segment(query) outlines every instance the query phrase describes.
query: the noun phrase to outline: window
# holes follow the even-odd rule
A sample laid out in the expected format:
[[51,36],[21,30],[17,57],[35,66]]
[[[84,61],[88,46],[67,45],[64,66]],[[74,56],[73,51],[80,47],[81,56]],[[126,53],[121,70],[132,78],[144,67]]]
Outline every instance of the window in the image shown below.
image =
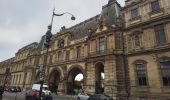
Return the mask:
[[170,86],[170,61],[164,61],[160,62],[160,65],[162,76],[163,85],[166,86]]
[[162,44],[166,42],[165,32],[164,29],[164,25],[162,24],[158,25],[157,24],[154,28],[156,39],[156,43],[158,44]]
[[159,1],[157,0],[152,2],[151,3],[152,12],[156,12],[160,10],[160,8]]
[[131,18],[133,19],[139,17],[139,15],[138,8],[131,10]]
[[136,70],[136,72],[138,84],[140,86],[146,86],[147,84],[146,72],[145,68],[144,63],[137,63],[135,64]]
[[57,58],[59,62],[60,60],[61,62],[62,56],[62,52],[60,51],[59,50]]
[[147,97],[140,97],[139,100],[148,100]]
[[105,40],[104,42],[105,38],[104,37],[100,37],[99,40],[99,52],[102,53],[104,52],[105,48]]
[[77,49],[77,58],[80,58],[81,54],[81,46],[78,46]]

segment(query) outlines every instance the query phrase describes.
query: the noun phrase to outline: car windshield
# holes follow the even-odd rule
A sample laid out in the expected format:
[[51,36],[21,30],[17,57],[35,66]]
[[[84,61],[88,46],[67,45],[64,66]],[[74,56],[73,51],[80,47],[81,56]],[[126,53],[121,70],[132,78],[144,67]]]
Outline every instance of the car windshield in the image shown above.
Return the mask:
[[45,90],[49,90],[48,87],[44,87],[41,89]]

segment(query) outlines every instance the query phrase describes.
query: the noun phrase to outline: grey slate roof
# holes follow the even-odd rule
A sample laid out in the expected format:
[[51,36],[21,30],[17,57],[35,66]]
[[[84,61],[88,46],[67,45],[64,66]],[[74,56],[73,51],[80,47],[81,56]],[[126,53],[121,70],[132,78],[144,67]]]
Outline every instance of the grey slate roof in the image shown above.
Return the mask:
[[34,42],[30,44],[25,46],[22,48],[18,50],[18,52],[25,51],[23,50],[30,49],[37,48],[38,44],[37,42]]
[[88,35],[89,31],[89,29],[94,30],[96,30],[98,22],[98,20],[100,16],[98,15],[95,16],[89,19],[84,21],[85,22],[81,22],[81,23],[74,26],[65,30],[70,33],[71,33],[71,39],[76,39],[84,37]]
[[100,20],[104,21],[107,25],[111,25],[115,24],[117,16],[118,18],[120,13],[121,8],[120,4],[115,0],[109,0],[108,3],[107,5],[106,3],[106,5],[102,7],[102,11]]
[[[56,40],[54,39],[63,33],[70,33],[71,35],[71,39],[74,40],[81,38],[82,38],[89,35],[89,29],[93,31],[95,31],[96,30],[98,26],[98,22],[101,21],[103,21],[107,26],[112,25],[116,22],[116,18],[119,16],[121,8],[120,4],[115,0],[110,0],[107,2],[109,3],[104,6],[103,6],[101,14],[95,16],[76,25],[66,29],[62,30],[56,34],[54,34],[53,38],[52,36],[52,40]],[[45,40],[45,36],[42,36],[41,40],[38,46],[39,49],[44,47],[43,44]]]

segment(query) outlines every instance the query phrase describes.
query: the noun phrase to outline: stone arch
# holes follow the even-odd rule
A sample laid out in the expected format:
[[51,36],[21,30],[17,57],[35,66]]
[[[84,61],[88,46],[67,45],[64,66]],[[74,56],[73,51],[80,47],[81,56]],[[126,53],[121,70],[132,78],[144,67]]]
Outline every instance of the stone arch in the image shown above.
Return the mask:
[[57,92],[58,90],[59,83],[61,82],[62,76],[62,70],[59,68],[53,68],[49,75],[48,81],[49,87],[49,89],[53,92]]
[[49,75],[50,78],[50,74],[51,75],[53,71],[57,70],[60,74],[60,79],[63,79],[64,77],[64,73],[62,68],[60,67],[55,67],[57,68],[52,68],[54,69],[50,70]]
[[163,61],[170,61],[170,57],[165,56],[158,58],[159,63],[160,62]]
[[[73,65],[68,69],[66,78],[67,82],[67,94],[77,93],[79,91],[80,93],[80,89],[82,92],[83,88],[83,84],[86,82],[84,82],[85,80],[84,76],[85,78],[85,71],[82,66],[78,65]],[[83,80],[79,81],[75,81],[75,77],[79,74],[81,74],[79,73],[83,74]]]
[[75,64],[77,65],[73,65],[67,70],[68,74],[67,72],[67,78],[69,73],[72,69],[77,68],[81,70],[84,75],[85,73],[85,71],[81,65]]
[[104,93],[104,76],[101,75],[104,75],[104,66],[105,66],[103,62],[99,61],[100,62],[96,62],[94,65],[95,69],[95,92],[98,93]]
[[133,64],[140,63],[140,62],[145,64],[149,63],[147,61],[140,59],[136,60],[133,62]]

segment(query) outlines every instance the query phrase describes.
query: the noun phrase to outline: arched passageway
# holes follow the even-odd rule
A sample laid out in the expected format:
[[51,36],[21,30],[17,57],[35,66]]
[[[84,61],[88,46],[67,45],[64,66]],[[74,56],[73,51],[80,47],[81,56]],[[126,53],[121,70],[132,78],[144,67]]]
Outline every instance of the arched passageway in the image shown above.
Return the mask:
[[95,67],[95,91],[97,94],[100,93],[104,93],[104,67],[103,63],[100,62],[96,64]]
[[53,70],[50,75],[49,78],[49,88],[51,91],[52,92],[56,92],[57,94],[58,87],[60,80],[60,72],[57,70]]
[[82,92],[83,90],[83,80],[84,82],[83,78],[84,80],[83,76],[83,72],[78,68],[74,68],[68,73],[67,86],[67,94],[77,94],[78,92]]

